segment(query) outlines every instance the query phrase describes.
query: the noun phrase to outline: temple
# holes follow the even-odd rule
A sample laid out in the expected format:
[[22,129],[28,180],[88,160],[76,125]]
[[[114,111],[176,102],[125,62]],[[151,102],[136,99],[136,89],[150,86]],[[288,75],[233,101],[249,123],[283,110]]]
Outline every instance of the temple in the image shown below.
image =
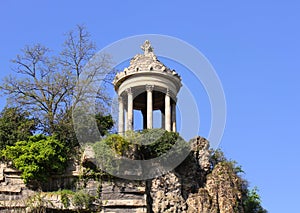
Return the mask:
[[153,51],[153,48],[147,39],[141,47],[144,53],[135,55],[130,61],[130,65],[121,72],[116,75],[113,82],[116,91],[118,95],[118,105],[119,109],[118,124],[118,130],[119,134],[123,134],[126,131],[133,130],[134,119],[133,114],[133,110],[140,110],[143,116],[143,129],[153,129],[153,110],[161,110],[161,128],[170,131],[176,132],[176,107],[177,95],[182,85],[181,82],[181,78],[175,71],[170,69],[158,60]]

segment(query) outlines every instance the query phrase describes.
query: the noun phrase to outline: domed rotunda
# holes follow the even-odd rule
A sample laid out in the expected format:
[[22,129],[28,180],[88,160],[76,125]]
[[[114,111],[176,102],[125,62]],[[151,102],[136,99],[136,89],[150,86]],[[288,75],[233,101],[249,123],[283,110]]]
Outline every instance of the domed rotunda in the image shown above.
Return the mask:
[[121,72],[116,75],[113,82],[115,90],[118,95],[118,106],[119,110],[118,123],[118,130],[119,134],[123,134],[126,131],[133,130],[134,119],[133,116],[133,110],[140,110],[143,118],[143,129],[153,129],[153,110],[161,110],[161,128],[170,131],[176,132],[176,107],[177,95],[182,85],[181,82],[181,77],[173,70],[167,67],[161,62],[157,58],[153,51],[153,48],[147,39],[141,47],[144,53],[135,55],[130,61],[130,65]]

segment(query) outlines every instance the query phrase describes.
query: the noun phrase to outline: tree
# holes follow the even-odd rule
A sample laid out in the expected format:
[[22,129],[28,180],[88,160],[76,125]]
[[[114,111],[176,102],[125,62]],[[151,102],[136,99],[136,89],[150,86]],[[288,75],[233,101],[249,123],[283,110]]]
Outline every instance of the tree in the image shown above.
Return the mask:
[[13,145],[18,141],[22,140],[26,140],[31,136],[32,136],[34,132],[37,128],[37,120],[30,116],[28,112],[22,112],[20,108],[14,107],[11,108],[5,107],[1,113],[0,114],[0,149],[4,149],[7,145]]
[[66,165],[67,159],[67,153],[65,150],[65,144],[56,139],[54,136],[45,136],[40,134],[38,135],[32,136],[26,141],[19,141],[13,146],[7,146],[6,149],[2,150],[2,156],[7,160],[12,161],[15,168],[19,169],[22,173],[21,177],[23,178],[25,183],[28,183],[34,181],[45,181],[52,174],[57,174],[63,171]]
[[94,114],[89,112],[86,112],[84,108],[77,107],[73,112],[73,119],[74,121],[73,126],[74,130],[72,129],[74,135],[80,144],[81,143],[92,143],[98,141],[104,136],[108,134],[110,129],[113,127],[113,120],[111,115],[105,115],[102,113],[98,113]]
[[40,44],[25,47],[20,55],[17,55],[16,59],[12,60],[14,66],[15,76],[11,75],[5,78],[3,83],[0,87],[4,94],[8,95],[9,99],[18,106],[23,108],[32,115],[39,118],[42,132],[51,135],[58,132],[63,133],[62,129],[73,135],[71,121],[72,111],[78,102],[82,101],[84,95],[95,93],[96,97],[99,102],[98,106],[109,104],[110,100],[105,90],[88,86],[100,80],[110,81],[113,75],[105,75],[111,71],[110,64],[110,58],[106,55],[99,55],[96,60],[92,60],[87,63],[95,53],[96,48],[94,43],[90,40],[90,36],[85,27],[78,25],[75,30],[72,30],[66,34],[66,39],[63,46],[63,50],[57,55],[53,54],[48,48]]
[[110,129],[113,127],[114,123],[111,115],[102,115],[101,113],[97,113],[95,116],[96,121],[99,132],[100,130],[100,135],[103,136],[107,135],[108,134]]
[[245,199],[243,204],[244,206],[245,213],[267,213],[267,209],[266,211],[261,205],[261,201],[260,197],[257,192],[257,188],[255,188],[251,190],[247,190],[247,194],[246,199]]

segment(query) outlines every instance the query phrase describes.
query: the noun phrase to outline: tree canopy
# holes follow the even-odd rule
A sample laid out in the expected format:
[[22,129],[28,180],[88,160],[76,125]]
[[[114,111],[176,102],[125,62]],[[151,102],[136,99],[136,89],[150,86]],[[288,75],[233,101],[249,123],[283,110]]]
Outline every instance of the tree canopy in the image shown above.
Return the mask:
[[100,121],[103,130],[102,135],[106,130],[103,128],[111,128],[111,121],[104,116],[105,106],[110,105],[110,99],[105,89],[105,85],[100,85],[96,88],[88,87],[95,82],[110,82],[114,75],[114,71],[111,67],[110,57],[107,55],[97,55],[97,60],[91,60],[96,51],[96,44],[91,40],[90,35],[85,26],[77,25],[76,28],[65,34],[65,39],[62,50],[57,54],[52,51],[47,47],[41,44],[35,44],[31,46],[25,46],[17,57],[12,60],[14,74],[7,76],[3,81],[0,87],[1,92],[8,96],[9,103],[11,103],[39,120],[40,132],[47,135],[58,134],[60,139],[68,141],[71,146],[76,145],[77,142],[72,123],[72,112],[75,106],[89,94],[96,94],[96,99],[98,102],[96,112],[102,119],[106,119],[107,123]]
[[[93,109],[94,114],[90,115],[96,123],[99,130],[99,136],[105,136],[113,126],[112,116],[106,113],[105,108],[111,101],[104,85],[99,85],[95,88],[88,85],[100,81],[109,83],[115,72],[110,66],[110,59],[108,55],[97,55],[97,60],[91,60],[96,51],[96,44],[91,40],[90,35],[84,26],[79,26],[65,34],[65,39],[62,50],[57,53],[52,51],[47,47],[39,43],[29,46],[25,46],[12,62],[14,74],[7,76],[0,86],[0,92],[8,97],[8,107],[4,108],[0,115],[0,145],[2,157],[6,160],[12,162],[14,167],[22,171],[22,177],[26,183],[33,181],[44,181],[52,174],[62,172],[68,159],[74,154],[74,147],[79,144],[73,127],[72,116],[73,110],[80,101],[86,97],[83,96],[95,95],[98,109]],[[89,123],[82,122],[83,132],[89,128]]]
[[0,149],[2,149],[6,147],[6,145],[13,145],[18,141],[20,141],[27,140],[29,136],[32,136],[34,132],[37,128],[37,119],[33,118],[28,112],[20,110],[22,109],[15,107],[10,107],[12,108],[5,107],[0,114]]

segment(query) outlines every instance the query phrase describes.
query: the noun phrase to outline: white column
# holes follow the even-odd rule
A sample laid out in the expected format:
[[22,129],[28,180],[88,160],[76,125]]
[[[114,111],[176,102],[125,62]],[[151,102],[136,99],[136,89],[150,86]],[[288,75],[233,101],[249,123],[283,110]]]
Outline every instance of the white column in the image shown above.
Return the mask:
[[151,85],[146,85],[147,97],[147,129],[152,129],[153,127],[153,104],[152,95],[153,87],[155,86]]
[[124,108],[123,99],[120,95],[118,98],[119,109],[119,113],[118,128],[118,133],[121,135],[125,134],[124,133]]
[[128,125],[127,120],[128,116],[127,111],[127,106],[128,105],[124,106],[124,110],[125,108],[124,113],[124,118],[125,116],[124,120],[124,124],[125,128],[124,127],[125,131],[125,133],[128,129]]
[[174,101],[172,104],[172,131],[175,132],[176,132],[176,104]]
[[169,90],[168,88],[165,96],[165,130],[170,131],[171,131],[171,113],[170,98]]
[[127,130],[133,130],[133,97],[131,88],[128,88],[126,91],[128,95],[127,114]]

